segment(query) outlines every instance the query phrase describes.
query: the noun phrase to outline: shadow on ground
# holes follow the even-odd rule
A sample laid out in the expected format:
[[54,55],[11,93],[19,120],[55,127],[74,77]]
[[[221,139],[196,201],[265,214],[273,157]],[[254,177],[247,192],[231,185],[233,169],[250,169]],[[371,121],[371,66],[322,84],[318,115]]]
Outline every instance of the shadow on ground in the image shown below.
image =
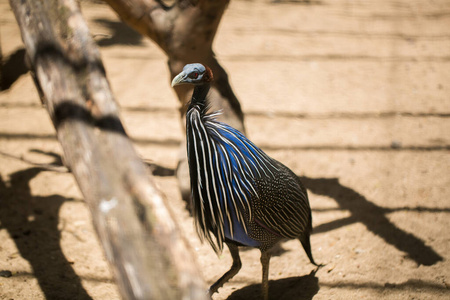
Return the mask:
[[[13,173],[8,183],[0,176],[0,225],[8,231],[9,235],[13,238],[20,255],[30,263],[33,272],[46,299],[92,299],[83,287],[80,279],[76,274],[69,261],[65,257],[60,245],[61,234],[58,228],[58,217],[60,208],[64,202],[72,200],[58,195],[53,195],[42,197],[31,195],[30,181],[45,169],[34,167]],[[60,163],[59,155],[47,153],[55,158]],[[16,274],[12,276],[19,276],[22,274]]]
[[0,62],[2,65],[0,69],[1,73],[0,87],[0,91],[6,90],[10,88],[13,83],[18,80],[19,77],[27,73],[29,69],[28,68],[25,63],[25,53],[26,55],[25,49],[22,48],[17,50],[9,56],[5,58],[4,62]]
[[115,45],[120,45],[138,46],[143,45],[143,36],[122,22],[118,21],[113,21],[106,19],[100,19],[95,19],[95,22],[106,28],[110,29],[111,35],[103,36],[96,36],[94,32],[95,39],[97,43],[100,47],[107,47]]
[[[308,300],[313,298],[313,296],[317,294],[319,290],[319,279],[315,276],[316,270],[314,270],[308,275],[297,277],[293,277],[276,280],[269,280],[269,293],[270,299],[285,300]],[[254,284],[245,287],[234,292],[228,297],[228,300],[257,300],[261,299],[261,284]]]
[[299,177],[306,187],[314,194],[327,196],[335,200],[342,210],[347,210],[352,214],[349,217],[332,221],[328,223],[322,224],[314,228],[313,233],[320,233],[329,231],[358,222],[364,224],[368,230],[384,239],[385,242],[395,247],[400,251],[406,252],[409,258],[413,260],[420,265],[432,265],[444,259],[423,241],[414,235],[399,228],[385,216],[392,210],[380,207],[369,201],[365,197],[354,190],[339,183],[338,178],[319,178]]
[[[107,47],[115,45],[123,45],[138,46],[143,45],[143,36],[120,21],[113,21],[105,19],[96,19],[95,22],[110,30],[111,34],[109,35],[95,35],[94,31],[94,38],[100,47]],[[10,55],[4,58],[0,69],[1,73],[0,88],[0,92],[8,89],[23,75],[27,73],[29,69],[25,62],[26,51],[22,48],[18,49]]]

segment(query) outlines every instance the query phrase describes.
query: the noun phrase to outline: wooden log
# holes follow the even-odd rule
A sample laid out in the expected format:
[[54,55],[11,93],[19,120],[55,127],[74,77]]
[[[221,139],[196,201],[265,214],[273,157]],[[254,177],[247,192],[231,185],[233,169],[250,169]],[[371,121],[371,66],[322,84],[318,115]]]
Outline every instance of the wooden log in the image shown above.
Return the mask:
[[124,299],[206,299],[206,289],[197,269],[191,250],[181,235],[176,223],[161,194],[157,189],[150,174],[135,152],[119,118],[118,109],[107,80],[98,49],[91,37],[87,26],[74,0],[9,0],[18,22],[27,53],[36,77],[37,87],[51,117],[64,152],[65,163],[71,170],[90,209],[96,230]]

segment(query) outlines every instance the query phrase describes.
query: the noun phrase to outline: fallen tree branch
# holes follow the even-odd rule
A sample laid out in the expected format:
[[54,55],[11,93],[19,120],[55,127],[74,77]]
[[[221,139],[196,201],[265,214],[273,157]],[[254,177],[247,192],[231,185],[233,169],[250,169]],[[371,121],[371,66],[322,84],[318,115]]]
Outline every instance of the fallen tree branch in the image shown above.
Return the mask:
[[35,74],[36,85],[51,117],[64,152],[65,163],[72,172],[90,209],[95,227],[124,299],[206,299],[204,285],[199,275],[190,249],[182,237],[161,193],[156,189],[151,176],[143,163],[136,154],[122,126],[116,105],[107,80],[98,49],[91,37],[86,24],[74,0],[9,0],[19,25],[28,56]]

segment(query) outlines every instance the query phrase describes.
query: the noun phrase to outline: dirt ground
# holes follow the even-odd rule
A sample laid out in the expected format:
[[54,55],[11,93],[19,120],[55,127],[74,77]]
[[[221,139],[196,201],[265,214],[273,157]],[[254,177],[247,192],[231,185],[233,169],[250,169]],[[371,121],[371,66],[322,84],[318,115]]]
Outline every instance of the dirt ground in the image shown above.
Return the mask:
[[[287,241],[277,249],[270,266],[270,295],[275,299],[450,299],[450,0],[444,0],[334,0],[312,1],[307,4],[299,1],[232,0],[218,31],[214,47],[218,58],[229,73],[232,85],[243,106],[248,134],[253,141],[300,176],[309,192],[313,215],[312,248],[316,260],[327,265],[316,272],[297,241]],[[62,153],[47,113],[41,106],[32,80],[22,67],[23,47],[15,20],[6,0],[0,0],[0,36],[6,77],[0,99],[0,299],[120,299],[92,226],[89,212],[71,174],[47,171],[5,155],[12,154],[37,163],[60,163]],[[155,45],[124,26],[107,5],[82,1],[83,12],[100,47],[110,83],[121,108],[122,119],[140,154],[163,168],[156,177],[198,257],[198,263],[207,283],[211,285],[232,263],[227,250],[218,258],[208,244],[200,244],[178,191],[174,171],[183,134],[178,117],[178,103],[170,86],[165,56]],[[261,274],[258,249],[241,251],[243,269],[213,299],[258,299]]]

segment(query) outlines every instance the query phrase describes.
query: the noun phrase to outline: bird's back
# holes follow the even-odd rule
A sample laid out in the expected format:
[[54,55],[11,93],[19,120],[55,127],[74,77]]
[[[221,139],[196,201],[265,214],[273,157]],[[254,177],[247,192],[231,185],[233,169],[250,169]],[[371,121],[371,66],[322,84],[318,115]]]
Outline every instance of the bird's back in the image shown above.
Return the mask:
[[252,201],[254,218],[252,221],[254,224],[251,228],[251,236],[255,235],[257,239],[261,241],[261,248],[269,248],[280,239],[285,238],[291,239],[296,238],[309,237],[312,228],[311,219],[311,211],[306,190],[296,175],[289,169],[281,163],[274,160],[274,164],[276,164],[278,169],[277,173],[272,177],[262,177],[255,180],[258,192],[258,197]]

